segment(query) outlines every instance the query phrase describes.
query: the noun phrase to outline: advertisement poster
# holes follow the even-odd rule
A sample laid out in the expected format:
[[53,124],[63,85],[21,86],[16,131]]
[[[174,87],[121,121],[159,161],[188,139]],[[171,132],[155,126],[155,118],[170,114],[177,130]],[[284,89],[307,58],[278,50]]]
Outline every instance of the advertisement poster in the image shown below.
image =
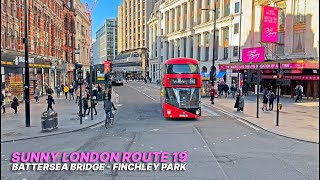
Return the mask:
[[262,25],[261,36],[261,40],[262,42],[266,42],[277,43],[278,41],[278,8],[268,6],[264,6],[263,8]]
[[110,61],[106,60],[104,62],[104,73],[110,72]]
[[254,62],[264,62],[265,54],[265,48],[263,47],[256,47],[254,48],[244,48],[242,51],[242,62],[247,62],[245,63]]

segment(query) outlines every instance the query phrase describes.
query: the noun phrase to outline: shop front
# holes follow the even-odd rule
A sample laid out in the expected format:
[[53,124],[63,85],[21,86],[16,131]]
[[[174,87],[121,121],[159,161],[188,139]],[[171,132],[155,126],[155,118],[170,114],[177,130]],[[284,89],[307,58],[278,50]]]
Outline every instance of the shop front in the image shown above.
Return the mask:
[[[24,57],[22,54],[4,53],[1,56],[1,71],[3,86],[6,92],[7,97],[6,99],[9,104],[12,100],[15,95],[21,102],[23,99],[23,85],[25,73],[24,62]],[[50,77],[49,79],[50,73],[50,63],[41,58],[31,57],[29,59],[29,70],[30,90],[30,94],[33,98],[35,87],[39,87],[40,91],[40,95],[43,95],[45,91],[45,85],[49,83]]]
[[277,81],[276,76],[279,62],[280,64],[280,68],[284,73],[284,82],[281,86],[281,95],[289,95],[294,98],[295,94],[295,87],[299,84],[304,87],[304,94],[308,99],[309,97],[318,98],[319,96],[319,61],[313,60],[292,60],[288,61],[277,61],[258,63],[245,63],[223,64],[219,65],[219,69],[224,70],[231,69],[234,73],[239,71],[240,73],[241,80],[248,78],[243,82],[242,80],[239,85],[245,84],[248,85],[250,90],[254,92],[254,85],[256,85],[258,81],[258,67],[260,64],[260,83],[262,88],[266,88],[271,89],[274,91],[276,90],[276,83]]

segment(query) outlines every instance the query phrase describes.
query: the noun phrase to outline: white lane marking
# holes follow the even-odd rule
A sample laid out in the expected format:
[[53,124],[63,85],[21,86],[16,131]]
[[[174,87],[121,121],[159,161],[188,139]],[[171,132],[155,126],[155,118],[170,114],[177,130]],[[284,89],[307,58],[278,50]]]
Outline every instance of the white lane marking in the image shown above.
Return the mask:
[[121,104],[117,104],[119,105],[115,105],[119,107],[123,105]]
[[153,130],[149,130],[152,131],[159,131],[159,129],[151,129]]
[[247,135],[242,135],[245,136]]
[[261,130],[260,129],[254,126],[249,123],[248,123],[241,119],[236,119],[240,122],[241,122],[246,125],[256,130],[257,131]]
[[132,88],[133,89],[134,89],[139,92],[143,94],[153,100],[155,101],[157,100],[153,98],[147,94],[141,91],[136,88],[133,87],[129,85],[126,85]]

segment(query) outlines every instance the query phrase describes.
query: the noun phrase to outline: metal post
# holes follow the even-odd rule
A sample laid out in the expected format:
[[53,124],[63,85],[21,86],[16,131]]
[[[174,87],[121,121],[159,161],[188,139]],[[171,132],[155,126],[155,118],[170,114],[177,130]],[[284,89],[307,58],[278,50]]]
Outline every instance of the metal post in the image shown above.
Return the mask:
[[213,51],[212,56],[213,54],[212,67],[212,86],[214,86],[215,78],[216,80],[215,75],[215,50],[216,42],[215,37],[216,39],[216,1],[214,1],[214,11],[213,9],[214,15],[214,25],[213,40]]
[[[279,110],[280,96],[280,85],[278,82],[277,89],[278,87],[277,92],[277,111],[276,122],[276,126],[279,126]],[[279,74],[281,69],[280,68],[280,63],[278,63],[278,72]]]
[[257,75],[258,73],[257,86],[257,97],[256,102],[257,100],[256,118],[259,118],[259,100],[260,102],[259,98],[260,88],[259,89],[260,83],[260,65],[258,65],[258,70]]
[[29,89],[30,85],[29,78],[29,71],[28,52],[28,0],[24,0],[24,31],[25,39],[24,37],[23,42],[25,45],[25,76],[24,87],[25,105],[25,113],[26,127],[30,127],[30,94]]
[[79,104],[80,108],[79,106],[80,110],[80,124],[82,124],[82,83],[80,86],[80,104],[79,102],[80,106]]
[[[239,24],[240,22],[239,33],[239,45],[238,50],[239,48],[238,55],[238,62],[240,62],[241,48],[241,34],[242,18],[242,0],[240,2],[240,20]],[[238,69],[237,78],[238,81],[237,84],[238,89],[240,89],[240,69]]]
[[91,120],[93,120],[93,98],[92,83],[93,85],[92,80],[93,80],[92,75],[92,63],[90,66],[90,79],[89,86],[90,92],[91,106]]

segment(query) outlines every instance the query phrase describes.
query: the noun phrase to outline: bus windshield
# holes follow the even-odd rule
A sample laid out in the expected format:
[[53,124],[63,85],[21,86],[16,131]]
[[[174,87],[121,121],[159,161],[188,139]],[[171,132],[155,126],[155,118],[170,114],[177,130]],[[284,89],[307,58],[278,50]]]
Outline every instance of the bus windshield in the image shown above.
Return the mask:
[[167,64],[166,67],[166,73],[169,74],[195,74],[199,73],[198,65],[196,64]]
[[200,106],[200,88],[166,88],[165,91],[165,99],[166,103],[168,103],[179,108],[199,108]]

